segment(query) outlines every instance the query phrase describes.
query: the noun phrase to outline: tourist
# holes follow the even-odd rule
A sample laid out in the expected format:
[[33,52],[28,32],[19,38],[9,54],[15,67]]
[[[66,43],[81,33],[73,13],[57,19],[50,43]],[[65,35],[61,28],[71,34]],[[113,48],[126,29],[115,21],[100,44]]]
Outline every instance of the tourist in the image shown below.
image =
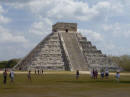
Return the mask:
[[77,70],[76,73],[76,80],[80,79],[79,78],[79,70]]
[[9,75],[11,80],[11,83],[15,82],[14,81],[14,74],[13,70],[11,70]]
[[95,70],[93,68],[93,77],[95,80]]
[[94,77],[92,68],[90,72],[90,77],[93,78]]
[[105,72],[105,77],[108,78],[109,76],[109,71],[107,69]]
[[35,75],[37,72],[35,68],[35,70]]
[[38,68],[38,76],[40,74],[40,70]]
[[95,73],[95,78],[97,79],[98,76],[98,72],[96,68]]
[[93,68],[93,78],[96,79],[97,79],[97,77],[98,73],[96,69],[95,71]]
[[102,69],[101,73],[101,77],[103,80],[104,76],[104,71]]
[[120,76],[120,72],[118,71],[117,70],[116,74],[115,78],[116,76],[116,81],[119,82]]
[[43,68],[42,70],[42,75],[43,73]]
[[7,70],[5,68],[5,71],[3,73],[3,83],[6,84],[7,82]]
[[31,71],[29,69],[28,74],[28,80],[31,80]]

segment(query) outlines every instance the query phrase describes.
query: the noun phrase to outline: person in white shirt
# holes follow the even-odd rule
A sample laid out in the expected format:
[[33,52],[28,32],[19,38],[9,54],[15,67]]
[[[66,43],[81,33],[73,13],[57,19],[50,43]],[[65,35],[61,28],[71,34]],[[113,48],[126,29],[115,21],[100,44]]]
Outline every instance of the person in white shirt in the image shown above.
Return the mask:
[[14,72],[15,71],[11,70],[9,75],[11,80],[11,83],[15,82],[14,81]]
[[120,76],[120,72],[118,70],[116,73],[116,77],[115,75],[117,81],[119,82]]

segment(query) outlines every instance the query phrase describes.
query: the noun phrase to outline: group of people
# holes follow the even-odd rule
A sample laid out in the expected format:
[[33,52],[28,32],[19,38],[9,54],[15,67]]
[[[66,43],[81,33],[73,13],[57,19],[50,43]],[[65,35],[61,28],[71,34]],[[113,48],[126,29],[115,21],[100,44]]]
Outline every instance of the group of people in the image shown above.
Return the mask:
[[43,69],[35,69],[35,74],[39,74],[37,75],[42,74],[44,73]]
[[[7,78],[8,76],[6,68],[3,73],[3,83],[6,84],[7,82]],[[14,82],[14,71],[12,70],[10,70],[9,76],[11,84],[12,83]]]
[[[43,69],[35,69],[34,73],[39,75],[44,73]],[[28,80],[31,80],[31,70],[29,70],[27,76]]]
[[[7,70],[6,68],[3,72],[3,83],[6,84],[7,82],[8,75]],[[10,70],[9,74],[10,82],[13,83],[14,83],[14,75],[15,77],[14,72],[13,70]],[[39,74],[37,75],[42,74],[43,74],[43,70],[38,70],[40,69],[36,70],[35,69],[35,74]],[[31,70],[29,70],[27,74],[28,81],[29,80],[31,80]]]
[[[103,71],[105,70],[101,70],[100,75],[103,80],[105,76],[105,78],[108,78],[109,76],[109,71],[107,70]],[[91,73],[91,78],[96,79],[98,78],[98,70],[96,69],[91,70],[91,71],[90,75]],[[6,84],[7,82],[7,78],[8,76],[6,68],[3,73],[3,83]],[[9,74],[10,82],[13,83],[14,83],[14,71],[12,70],[11,69]],[[115,77],[117,81],[119,81],[120,75],[119,69],[116,73]],[[37,75],[42,74],[43,74],[43,70],[35,70],[35,74],[39,74]],[[80,75],[79,70],[76,70],[76,79],[78,80]],[[31,81],[31,71],[29,70],[27,76],[29,81],[30,79]]]
[[[100,73],[101,80],[102,79],[104,79],[104,76],[107,80],[109,76],[109,71],[107,70],[104,71],[103,68]],[[92,79],[97,79],[98,77],[98,70],[96,69],[92,69],[90,75]],[[120,77],[120,71],[118,69],[115,75],[116,80],[119,81]],[[76,78],[78,81],[79,78],[79,74],[80,76],[79,70],[76,70]]]
[[97,79],[98,75],[98,73],[97,68],[95,71],[94,68],[91,72],[91,78]]
[[[106,70],[107,71],[101,70],[100,75],[103,80],[104,77],[107,78],[109,77],[109,72],[110,71]],[[98,70],[97,69],[93,69],[91,72],[91,78],[97,79],[98,77]]]
[[107,78],[109,77],[109,71],[107,69],[104,73],[104,70],[101,70],[101,76],[102,80],[104,77]]

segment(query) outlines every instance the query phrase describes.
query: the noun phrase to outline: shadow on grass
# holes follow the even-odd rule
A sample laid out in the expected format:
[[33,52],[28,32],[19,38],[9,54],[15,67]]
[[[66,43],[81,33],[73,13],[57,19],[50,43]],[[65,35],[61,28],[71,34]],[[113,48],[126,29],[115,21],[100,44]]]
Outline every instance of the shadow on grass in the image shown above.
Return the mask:
[[130,84],[130,81],[120,81],[120,83],[129,84]]
[[130,81],[122,81],[118,82],[115,80],[95,80],[87,81],[75,80],[71,81],[73,80],[69,81],[58,81],[56,82],[67,83],[78,83],[82,84],[87,83],[101,83],[106,84],[109,83],[107,84],[113,83],[111,84],[115,83],[128,84],[130,84]]
[[102,80],[94,80],[88,81],[76,80],[71,81],[73,80],[69,81],[57,81],[57,82],[70,83],[113,83],[115,81],[111,80],[106,81]]

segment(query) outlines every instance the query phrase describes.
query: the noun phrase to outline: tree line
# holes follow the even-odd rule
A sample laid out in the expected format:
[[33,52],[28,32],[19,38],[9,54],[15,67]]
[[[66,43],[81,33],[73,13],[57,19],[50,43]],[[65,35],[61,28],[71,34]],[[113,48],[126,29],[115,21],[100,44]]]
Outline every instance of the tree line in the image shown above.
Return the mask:
[[16,65],[19,61],[21,59],[10,59],[12,60],[0,61],[0,66],[1,70],[3,68],[11,68]]
[[130,71],[130,55],[125,55],[121,56],[108,56],[111,57],[112,61],[114,62],[119,66],[125,71]]

